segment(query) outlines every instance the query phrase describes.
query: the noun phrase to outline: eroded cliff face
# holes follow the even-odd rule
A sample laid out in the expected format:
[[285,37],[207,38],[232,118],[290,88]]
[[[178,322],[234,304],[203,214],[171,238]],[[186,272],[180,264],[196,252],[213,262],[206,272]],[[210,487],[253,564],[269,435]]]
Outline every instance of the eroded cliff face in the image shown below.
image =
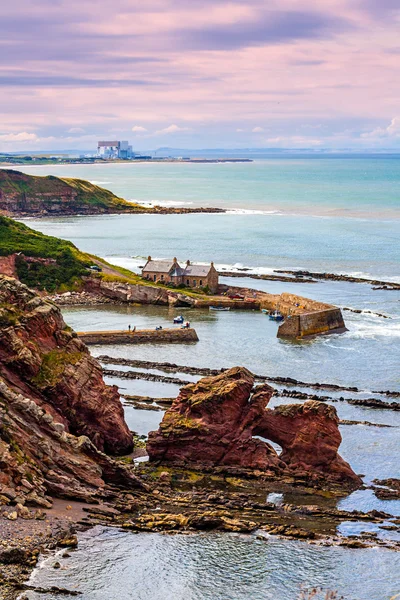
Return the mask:
[[132,449],[132,437],[125,422],[117,388],[106,386],[103,380],[101,366],[90,354],[86,346],[64,322],[60,311],[54,304],[42,299],[26,287],[13,279],[0,276],[0,322],[2,326],[0,332],[0,375],[41,405],[47,405],[49,410],[57,420],[65,425],[69,432],[78,435],[87,435],[98,448],[112,454],[124,454]]
[[133,212],[138,205],[127,202],[105,189],[97,186],[87,181],[76,179],[64,179],[53,176],[35,176],[9,169],[1,169],[0,174],[0,210],[8,214],[41,215],[53,214],[57,215],[84,214],[101,214],[115,212]]
[[[151,460],[168,464],[236,467],[246,469],[257,469],[276,477],[292,476],[316,482],[321,481],[357,488],[362,481],[337,453],[341,440],[338,425],[339,421],[334,408],[320,402],[309,401],[301,405],[289,405],[278,407],[273,410],[266,408],[274,390],[268,384],[254,388],[254,376],[244,368],[236,367],[216,376],[205,378],[196,383],[184,387],[170,409],[165,414],[158,431],[150,433],[147,448]],[[279,444],[283,451],[279,456],[272,445],[256,436],[268,439]]]
[[43,499],[46,493],[76,497],[85,497],[104,487],[104,481],[139,484],[135,477],[104,454],[127,454],[133,449],[132,436],[125,422],[117,388],[104,385],[100,364],[91,357],[87,348],[65,324],[58,308],[53,304],[43,300],[20,282],[0,275],[0,496],[9,490],[8,494],[23,495],[33,502],[30,492]]

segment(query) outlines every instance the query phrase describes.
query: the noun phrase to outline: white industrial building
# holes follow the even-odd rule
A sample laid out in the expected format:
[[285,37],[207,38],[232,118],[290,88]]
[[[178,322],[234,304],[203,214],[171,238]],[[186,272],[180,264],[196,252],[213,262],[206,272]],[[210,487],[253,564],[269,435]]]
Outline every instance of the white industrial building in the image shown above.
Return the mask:
[[128,141],[99,141],[98,143],[97,152],[98,156],[107,159],[128,159],[133,157],[132,147]]

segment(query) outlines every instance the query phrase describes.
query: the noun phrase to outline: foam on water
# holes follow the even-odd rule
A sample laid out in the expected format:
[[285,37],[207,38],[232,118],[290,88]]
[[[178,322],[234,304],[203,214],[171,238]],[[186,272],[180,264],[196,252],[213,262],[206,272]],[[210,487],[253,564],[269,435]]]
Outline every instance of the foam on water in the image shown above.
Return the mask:
[[385,338],[391,338],[395,339],[400,338],[400,319],[381,320],[383,319],[373,315],[363,315],[364,318],[346,323],[348,324],[349,332],[345,335],[353,339],[368,338],[374,339]]
[[229,208],[228,210],[227,208],[226,214],[235,215],[270,215],[272,214],[277,215],[281,215],[285,214],[281,211],[277,210],[262,210],[252,209],[236,208],[238,209],[233,208]]

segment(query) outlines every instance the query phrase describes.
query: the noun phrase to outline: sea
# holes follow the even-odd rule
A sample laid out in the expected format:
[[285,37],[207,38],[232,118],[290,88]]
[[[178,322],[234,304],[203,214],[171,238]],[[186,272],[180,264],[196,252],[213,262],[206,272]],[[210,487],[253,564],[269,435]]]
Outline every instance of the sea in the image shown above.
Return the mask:
[[[275,270],[304,270],[333,273],[400,283],[400,158],[382,156],[358,158],[276,158],[244,163],[132,163],[17,167],[28,174],[84,178],[128,199],[149,205],[192,207],[220,207],[228,210],[225,214],[81,216],[24,220],[29,226],[47,234],[70,240],[83,250],[138,272],[148,256],[214,263],[220,271],[274,275]],[[56,585],[83,591],[83,600],[155,599],[198,600],[298,600],[305,589],[314,586],[335,591],[346,600],[390,600],[400,593],[400,553],[377,547],[362,549],[310,545],[305,542],[231,534],[174,535],[136,534],[97,527],[81,535],[78,549],[62,560],[62,570],[53,570],[54,557],[43,558],[30,581],[37,585]],[[237,311],[214,313],[204,310],[179,309],[197,330],[200,342],[190,345],[103,346],[90,348],[94,354],[216,368],[242,365],[261,375],[290,377],[303,381],[355,386],[360,390],[346,397],[391,399],[383,391],[400,392],[400,291],[374,288],[372,284],[343,281],[281,282],[222,276],[220,281],[276,293],[288,291],[362,312],[343,311],[348,332],[294,343],[276,338],[277,326],[259,311]],[[339,401],[334,403],[340,418],[373,424],[341,425],[342,443],[340,452],[369,485],[375,478],[400,477],[400,412],[362,408]],[[66,307],[63,318],[76,330],[169,326],[177,312],[170,308],[153,306]],[[365,488],[337,501],[340,508],[367,510],[376,509],[400,516],[400,500],[381,501]],[[123,393],[173,398],[180,390],[176,384],[108,378]],[[157,428],[163,413],[124,407],[129,428],[143,435]],[[342,523],[338,532],[349,534],[371,529],[363,523]],[[375,529],[378,536],[400,537],[399,533]],[[271,406],[285,401],[277,397]]]

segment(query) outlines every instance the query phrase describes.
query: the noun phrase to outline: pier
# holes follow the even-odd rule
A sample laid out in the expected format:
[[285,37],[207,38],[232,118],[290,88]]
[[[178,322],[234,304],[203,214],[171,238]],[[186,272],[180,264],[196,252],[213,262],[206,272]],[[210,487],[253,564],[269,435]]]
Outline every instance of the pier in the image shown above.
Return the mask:
[[190,343],[197,342],[199,339],[194,328],[177,329],[179,328],[168,328],[159,330],[151,329],[143,329],[130,332],[126,330],[108,331],[77,332],[78,337],[85,343],[89,345],[94,344],[98,345],[121,344],[151,344],[158,343],[162,344],[169,343]]

